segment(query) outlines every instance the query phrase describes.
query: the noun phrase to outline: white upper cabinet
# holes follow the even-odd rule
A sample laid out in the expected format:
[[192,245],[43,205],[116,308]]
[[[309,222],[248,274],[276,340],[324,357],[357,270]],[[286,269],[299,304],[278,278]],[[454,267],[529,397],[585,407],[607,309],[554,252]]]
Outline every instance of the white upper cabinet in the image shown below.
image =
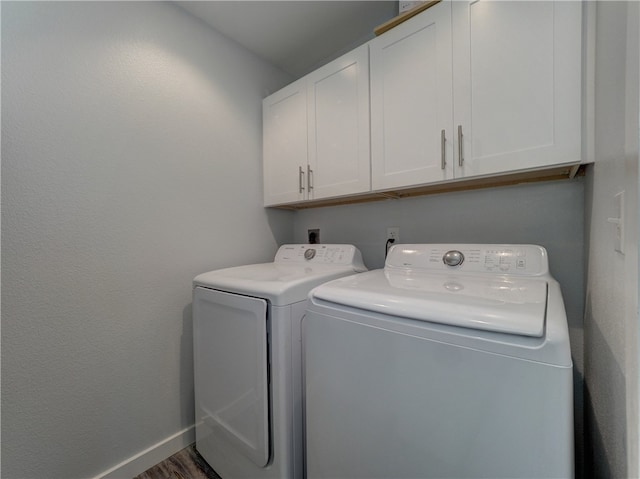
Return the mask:
[[455,131],[462,129],[462,152],[456,137],[454,158],[462,157],[462,164],[455,177],[467,177],[570,163],[580,163],[581,157],[581,2],[575,1],[454,1],[452,3],[454,76],[453,105]]
[[371,42],[372,182],[373,189],[400,188],[452,179],[491,175],[563,164],[579,163],[581,159],[581,2],[472,1],[441,2]]
[[451,8],[448,3],[440,3],[380,36],[370,42],[371,67],[371,88],[372,190],[440,181],[453,178],[452,157],[453,153],[452,132],[452,69]]
[[333,62],[307,75],[308,110],[309,170],[309,198],[317,199],[370,191],[369,73],[369,59],[368,46],[364,45]]
[[306,172],[307,164],[307,106],[306,81],[304,78],[289,85],[263,100],[263,167],[264,197],[265,205],[271,205],[298,201],[305,198],[306,188],[303,176]]
[[265,206],[347,195],[370,191],[369,74],[368,45],[364,45],[311,73],[267,98],[263,102],[263,129]]
[[264,99],[264,200],[266,206],[295,204],[315,200],[406,189],[459,180],[523,173],[537,175],[535,171],[581,164],[582,100],[582,1],[546,1],[444,0],[343,56]]

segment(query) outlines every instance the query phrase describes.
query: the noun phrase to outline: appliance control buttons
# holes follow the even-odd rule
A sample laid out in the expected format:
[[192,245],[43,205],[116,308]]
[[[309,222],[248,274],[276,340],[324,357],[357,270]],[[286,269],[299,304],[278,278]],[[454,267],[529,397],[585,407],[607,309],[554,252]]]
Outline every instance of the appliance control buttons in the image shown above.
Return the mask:
[[306,260],[310,260],[314,258],[316,254],[316,250],[311,248],[307,249],[306,249],[304,253],[304,257]]
[[444,254],[442,259],[444,263],[448,266],[452,267],[461,265],[464,260],[464,256],[462,252],[455,250],[450,250]]

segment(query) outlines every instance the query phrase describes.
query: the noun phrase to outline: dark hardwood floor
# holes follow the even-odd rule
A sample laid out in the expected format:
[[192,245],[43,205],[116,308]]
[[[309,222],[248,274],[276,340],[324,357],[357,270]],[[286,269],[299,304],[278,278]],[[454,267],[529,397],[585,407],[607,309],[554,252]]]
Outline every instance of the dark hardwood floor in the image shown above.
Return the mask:
[[167,459],[132,479],[221,479],[206,462],[195,449],[195,445],[193,444],[188,447],[180,451]]

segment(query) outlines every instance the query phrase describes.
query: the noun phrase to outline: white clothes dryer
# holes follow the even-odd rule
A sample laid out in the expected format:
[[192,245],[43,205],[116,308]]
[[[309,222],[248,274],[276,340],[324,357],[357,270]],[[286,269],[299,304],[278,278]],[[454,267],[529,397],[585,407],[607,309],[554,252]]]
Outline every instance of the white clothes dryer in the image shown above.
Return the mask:
[[303,462],[301,342],[300,322],[304,314],[308,291],[326,281],[366,270],[359,250],[352,245],[285,245],[280,247],[273,262],[229,268],[201,274],[194,279],[193,305],[196,430],[196,449],[223,479],[246,478],[267,478],[290,479],[303,477]]
[[570,478],[574,476],[572,364],[566,315],[559,285],[549,274],[547,254],[543,247],[530,245],[433,244],[392,246],[383,269],[329,282],[312,290],[302,331],[305,371],[306,469],[308,479],[343,478]]

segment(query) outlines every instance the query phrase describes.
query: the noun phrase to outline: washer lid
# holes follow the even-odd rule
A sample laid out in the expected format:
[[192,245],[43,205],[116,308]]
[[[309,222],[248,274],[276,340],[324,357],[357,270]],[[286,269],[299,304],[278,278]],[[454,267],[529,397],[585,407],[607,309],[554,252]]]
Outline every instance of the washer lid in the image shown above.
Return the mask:
[[526,278],[503,275],[490,275],[434,274],[403,271],[378,270],[336,280],[320,286],[312,291],[312,297],[339,304],[390,315],[463,327],[525,336],[542,337],[544,332],[547,298],[547,281],[543,278]]

